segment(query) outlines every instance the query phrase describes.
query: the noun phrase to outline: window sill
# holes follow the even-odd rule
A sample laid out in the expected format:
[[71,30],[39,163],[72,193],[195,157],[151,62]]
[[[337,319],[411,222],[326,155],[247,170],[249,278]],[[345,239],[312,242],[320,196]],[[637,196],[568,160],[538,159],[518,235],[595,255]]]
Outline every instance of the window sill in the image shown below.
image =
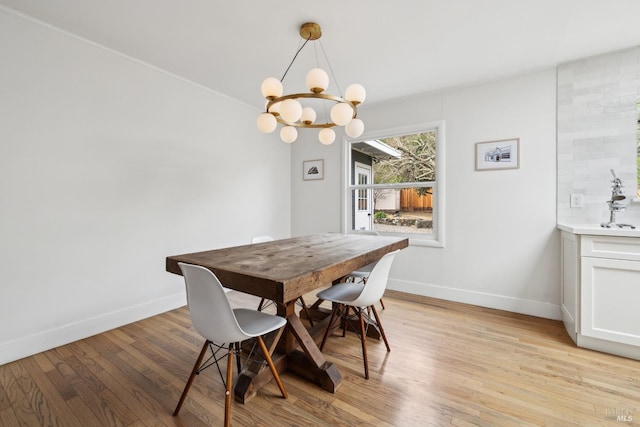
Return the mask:
[[409,245],[412,246],[430,247],[439,248],[444,248],[444,242],[438,241],[440,240],[425,239],[413,238],[412,236],[408,235],[409,241]]
[[379,231],[379,235],[384,236],[405,237],[409,239],[409,245],[412,246],[429,247],[440,248],[444,248],[445,246],[443,241],[421,236],[419,235],[408,233],[381,232]]

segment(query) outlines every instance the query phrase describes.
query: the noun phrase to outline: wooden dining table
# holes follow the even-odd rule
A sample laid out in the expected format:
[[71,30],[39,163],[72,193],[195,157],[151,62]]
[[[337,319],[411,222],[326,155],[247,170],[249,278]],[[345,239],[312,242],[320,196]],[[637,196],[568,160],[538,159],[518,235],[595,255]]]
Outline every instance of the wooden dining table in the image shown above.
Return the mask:
[[[330,392],[336,392],[342,381],[342,376],[334,364],[326,360],[317,345],[329,319],[315,322],[313,327],[307,328],[295,311],[295,305],[298,298],[316,289],[337,283],[351,272],[380,259],[385,254],[408,246],[408,238],[351,234],[325,233],[259,243],[166,257],[166,271],[180,275],[179,262],[202,266],[214,272],[225,287],[275,301],[277,308],[277,315],[287,318],[287,325],[282,336],[274,334],[268,350],[274,351],[273,359],[278,371],[289,370],[314,382]],[[236,400],[244,403],[256,394],[257,390],[273,378],[263,364],[254,364],[240,373],[234,389]]]

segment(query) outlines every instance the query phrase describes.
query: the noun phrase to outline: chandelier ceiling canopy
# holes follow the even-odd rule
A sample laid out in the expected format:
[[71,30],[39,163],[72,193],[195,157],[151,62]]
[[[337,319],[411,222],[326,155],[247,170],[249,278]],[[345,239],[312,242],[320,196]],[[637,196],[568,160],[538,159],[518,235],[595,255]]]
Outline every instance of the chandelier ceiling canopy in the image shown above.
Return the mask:
[[[283,141],[291,143],[297,139],[298,133],[297,128],[310,128],[319,129],[318,138],[322,144],[328,145],[334,142],[336,135],[332,128],[336,126],[344,126],[346,135],[354,138],[363,134],[364,124],[357,116],[357,106],[365,100],[366,90],[359,84],[352,84],[346,88],[344,95],[331,95],[324,92],[329,87],[329,74],[319,67],[311,69],[306,76],[305,83],[310,92],[288,94],[284,94],[283,81],[298,55],[309,41],[319,41],[322,34],[320,26],[315,23],[306,23],[301,26],[299,34],[304,41],[295,54],[281,79],[269,77],[264,80],[261,86],[262,95],[266,98],[265,111],[258,116],[257,123],[258,129],[265,133],[271,133],[281,124],[280,136]],[[325,57],[339,93],[340,89],[325,53]],[[318,109],[324,118],[318,120]],[[324,50],[320,42],[321,49],[324,54]]]

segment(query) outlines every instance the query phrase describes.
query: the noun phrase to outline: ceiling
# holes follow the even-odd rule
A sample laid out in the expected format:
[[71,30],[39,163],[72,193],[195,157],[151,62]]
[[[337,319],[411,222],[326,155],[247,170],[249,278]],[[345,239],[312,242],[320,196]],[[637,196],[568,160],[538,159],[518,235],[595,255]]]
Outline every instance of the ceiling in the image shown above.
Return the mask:
[[[259,87],[265,76],[281,77],[300,44],[299,25],[309,21],[320,23],[323,33],[321,42],[342,92],[352,82],[362,83],[367,90],[367,103],[375,103],[445,88],[467,85],[554,66],[563,62],[634,46],[640,41],[640,0],[413,0],[385,1],[363,0],[275,0],[271,1],[165,0],[0,0],[0,4],[180,76],[257,108],[265,106]],[[303,51],[284,81],[286,92],[303,91],[305,73],[317,64],[314,48],[308,46]],[[338,94],[333,83],[328,92]]]

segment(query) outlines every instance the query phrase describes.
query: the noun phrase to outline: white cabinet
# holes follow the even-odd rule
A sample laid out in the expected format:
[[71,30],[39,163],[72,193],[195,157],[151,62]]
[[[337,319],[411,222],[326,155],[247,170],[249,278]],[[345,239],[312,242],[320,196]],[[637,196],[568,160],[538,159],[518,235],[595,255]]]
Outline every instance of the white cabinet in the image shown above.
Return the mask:
[[579,236],[574,234],[562,231],[561,236],[561,248],[562,266],[561,289],[561,309],[562,319],[569,335],[576,343],[579,325],[578,320],[578,307],[580,268]]
[[562,231],[561,249],[562,259],[561,297],[562,319],[571,338],[580,346],[633,358],[640,359],[640,238],[597,235],[581,235]]

